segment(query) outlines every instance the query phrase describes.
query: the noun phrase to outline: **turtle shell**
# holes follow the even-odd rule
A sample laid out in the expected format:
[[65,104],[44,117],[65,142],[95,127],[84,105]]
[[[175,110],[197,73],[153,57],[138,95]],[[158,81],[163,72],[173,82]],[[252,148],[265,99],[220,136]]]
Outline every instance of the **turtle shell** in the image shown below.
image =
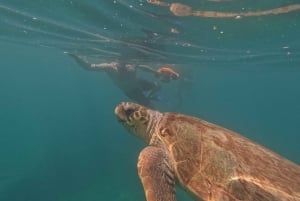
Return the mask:
[[120,122],[133,133],[150,145],[141,151],[138,162],[138,170],[146,195],[147,201],[175,201],[175,177],[179,181],[182,186],[200,199],[212,201],[233,201],[237,200],[252,201],[300,201],[300,166],[282,157],[262,146],[234,132],[219,126],[194,117],[175,113],[162,113],[134,103],[122,103],[114,110]]
[[260,200],[264,201],[285,200],[300,200],[300,167],[292,162],[282,157],[244,137],[232,131],[194,117],[172,113],[165,113],[156,130],[155,136],[161,140],[164,148],[166,148],[172,162],[175,174],[182,186],[187,189],[198,197],[207,200]]

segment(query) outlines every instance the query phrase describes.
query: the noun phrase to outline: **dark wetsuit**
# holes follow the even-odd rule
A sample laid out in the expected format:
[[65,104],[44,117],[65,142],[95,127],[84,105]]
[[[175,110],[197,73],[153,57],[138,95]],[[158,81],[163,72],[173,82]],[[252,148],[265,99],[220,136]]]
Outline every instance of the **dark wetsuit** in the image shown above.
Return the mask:
[[124,92],[126,96],[135,101],[143,105],[147,106],[151,106],[151,100],[154,93],[158,91],[160,87],[156,82],[152,82],[142,78],[137,77],[136,74],[136,69],[130,70],[128,70],[125,66],[121,65],[123,66],[119,66],[117,71],[112,69],[106,69],[106,71],[111,78],[118,87]]
[[140,104],[147,106],[151,106],[151,100],[155,94],[160,88],[160,85],[155,82],[152,82],[142,78],[137,77],[136,72],[136,67],[127,64],[123,62],[118,64],[116,62],[114,66],[110,64],[105,65],[97,64],[92,64],[76,55],[68,53],[66,53],[70,56],[75,59],[75,61],[87,70],[96,71],[106,72],[117,86],[124,92],[126,96]]

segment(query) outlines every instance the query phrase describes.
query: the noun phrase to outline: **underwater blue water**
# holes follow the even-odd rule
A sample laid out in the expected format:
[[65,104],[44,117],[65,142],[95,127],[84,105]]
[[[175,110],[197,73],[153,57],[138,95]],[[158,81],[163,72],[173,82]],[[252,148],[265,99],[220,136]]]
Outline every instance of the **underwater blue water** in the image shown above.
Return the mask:
[[[10,0],[1,0],[0,5],[0,127],[0,201],[83,201],[106,200],[121,201],[144,200],[144,193],[137,175],[136,163],[139,152],[146,145],[128,133],[117,121],[113,112],[116,105],[122,101],[131,101],[121,90],[117,88],[105,73],[84,70],[63,52],[67,51],[88,57],[93,62],[111,62],[125,55],[130,62],[150,65],[156,67],[165,64],[171,64],[182,74],[182,79],[168,84],[164,84],[160,95],[161,101],[156,104],[157,109],[164,111],[175,111],[199,117],[238,132],[295,162],[300,165],[299,132],[300,106],[300,10],[285,14],[261,16],[236,19],[190,17],[176,17],[165,8],[149,4],[144,0],[89,1],[71,0],[34,0],[30,1]],[[272,2],[234,1],[217,2],[179,1],[193,5],[196,9],[225,11],[229,12],[252,11],[300,3],[296,1],[283,1],[277,0]],[[178,200],[193,200],[180,191]],[[175,29],[180,33],[171,33],[171,28]],[[151,76],[145,75],[148,79],[156,79]]]

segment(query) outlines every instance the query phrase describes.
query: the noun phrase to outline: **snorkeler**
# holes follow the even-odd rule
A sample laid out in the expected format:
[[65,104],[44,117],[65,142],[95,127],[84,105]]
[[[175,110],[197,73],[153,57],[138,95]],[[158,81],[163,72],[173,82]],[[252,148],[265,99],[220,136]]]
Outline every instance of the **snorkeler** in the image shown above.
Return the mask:
[[156,77],[165,77],[162,79],[169,80],[180,77],[179,75],[174,77],[173,73],[169,74],[170,78],[167,78],[169,75],[160,69],[156,70],[148,66],[144,65],[135,65],[131,64],[114,62],[108,63],[102,63],[96,64],[90,63],[82,57],[66,52],[65,53],[74,58],[77,63],[81,66],[88,70],[97,71],[101,71],[106,72],[116,85],[124,92],[126,96],[135,101],[146,106],[151,106],[151,101],[159,101],[159,98],[156,97],[156,93],[160,90],[161,86],[158,82],[146,80],[137,76],[137,68],[147,72],[153,73]]

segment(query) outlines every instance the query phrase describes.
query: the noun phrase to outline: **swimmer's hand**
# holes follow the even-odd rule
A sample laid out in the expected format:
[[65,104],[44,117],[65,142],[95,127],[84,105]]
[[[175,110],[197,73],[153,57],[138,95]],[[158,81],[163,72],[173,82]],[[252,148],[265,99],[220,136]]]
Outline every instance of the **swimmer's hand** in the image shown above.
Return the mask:
[[73,58],[78,64],[88,70],[92,70],[92,68],[91,64],[82,57],[72,53],[68,52],[64,52],[64,54],[66,54]]
[[68,55],[74,58],[80,58],[78,55],[65,51],[63,53]]

